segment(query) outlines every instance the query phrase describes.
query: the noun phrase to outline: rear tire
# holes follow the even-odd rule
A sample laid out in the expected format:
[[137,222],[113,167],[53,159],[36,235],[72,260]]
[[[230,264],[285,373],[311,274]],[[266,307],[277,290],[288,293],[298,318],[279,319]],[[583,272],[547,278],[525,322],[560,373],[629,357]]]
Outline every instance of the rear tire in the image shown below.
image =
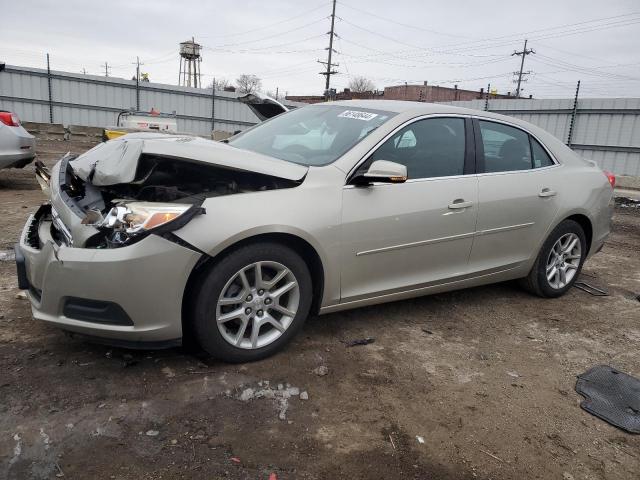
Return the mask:
[[582,227],[576,222],[572,220],[563,220],[550,234],[544,243],[528,276],[520,280],[521,286],[531,293],[544,298],[555,298],[563,295],[573,286],[581,271],[587,252],[586,238]]
[[279,243],[258,243],[245,246],[233,251],[214,264],[203,276],[196,295],[192,319],[196,338],[201,347],[214,358],[231,363],[250,362],[270,356],[284,347],[302,327],[311,307],[312,293],[312,281],[307,265],[297,252]]

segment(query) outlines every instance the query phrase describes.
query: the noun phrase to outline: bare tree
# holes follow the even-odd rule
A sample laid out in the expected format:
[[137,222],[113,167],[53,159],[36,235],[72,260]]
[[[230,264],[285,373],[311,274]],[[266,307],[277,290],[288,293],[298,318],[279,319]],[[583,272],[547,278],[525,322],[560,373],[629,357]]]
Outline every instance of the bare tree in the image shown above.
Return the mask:
[[253,93],[260,91],[262,84],[261,80],[255,75],[243,74],[236,79],[236,85],[239,92],[244,94]]
[[349,84],[349,89],[353,92],[361,93],[366,92],[370,92],[374,90],[375,86],[371,80],[363,76],[357,76],[352,78]]
[[207,88],[211,88],[214,87],[216,91],[221,91],[230,86],[231,84],[229,80],[225,78],[216,78],[209,84]]

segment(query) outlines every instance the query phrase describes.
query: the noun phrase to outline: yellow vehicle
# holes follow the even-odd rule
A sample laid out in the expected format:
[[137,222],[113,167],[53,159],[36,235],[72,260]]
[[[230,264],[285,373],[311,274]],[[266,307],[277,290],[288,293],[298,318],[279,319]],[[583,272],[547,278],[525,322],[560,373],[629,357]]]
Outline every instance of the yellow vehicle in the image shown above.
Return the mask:
[[103,133],[103,141],[110,140],[132,132],[149,131],[164,133],[177,133],[177,116],[175,112],[171,114],[161,113],[152,108],[150,112],[144,112],[131,110],[123,111],[118,114],[116,126],[109,126],[104,128]]

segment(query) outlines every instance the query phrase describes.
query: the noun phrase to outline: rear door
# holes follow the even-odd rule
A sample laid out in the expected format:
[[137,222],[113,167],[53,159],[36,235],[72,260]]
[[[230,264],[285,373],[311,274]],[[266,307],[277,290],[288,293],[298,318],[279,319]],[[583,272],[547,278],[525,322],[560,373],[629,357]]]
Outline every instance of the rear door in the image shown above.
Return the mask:
[[478,189],[474,166],[474,148],[471,119],[460,117],[431,117],[412,122],[395,132],[359,167],[357,171],[365,171],[373,160],[390,160],[407,166],[408,180],[401,184],[389,184],[377,183],[367,186],[346,185],[343,190],[342,255],[343,262],[341,288],[343,302],[379,295],[389,294],[439,283],[465,275],[468,269],[468,260],[475,230]]
[[474,125],[478,163],[479,203],[477,230],[470,259],[470,270],[477,273],[514,268],[535,255],[554,218],[558,208],[557,195],[560,188],[557,165],[548,152],[532,135],[514,125],[492,120],[476,119]]

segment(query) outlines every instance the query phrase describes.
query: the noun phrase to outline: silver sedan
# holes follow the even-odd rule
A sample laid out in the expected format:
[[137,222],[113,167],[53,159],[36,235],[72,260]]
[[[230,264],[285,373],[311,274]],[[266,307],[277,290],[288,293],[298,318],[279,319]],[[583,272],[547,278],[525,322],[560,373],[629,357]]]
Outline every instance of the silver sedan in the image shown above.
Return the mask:
[[73,332],[117,344],[163,347],[193,337],[211,356],[234,362],[255,360],[273,354],[291,340],[308,316],[451,290],[516,279],[530,292],[545,298],[562,296],[573,285],[586,259],[601,249],[610,229],[614,178],[543,130],[527,123],[500,115],[433,104],[386,101],[354,101],[312,105],[278,115],[222,143],[179,135],[131,134],[103,144],[78,157],[66,156],[50,173],[38,168],[40,180],[51,200],[28,220],[16,251],[20,286],[28,291],[34,317]]
[[22,168],[32,161],[36,157],[35,144],[35,137],[25,130],[16,114],[8,111],[0,110],[0,169],[9,167]]

